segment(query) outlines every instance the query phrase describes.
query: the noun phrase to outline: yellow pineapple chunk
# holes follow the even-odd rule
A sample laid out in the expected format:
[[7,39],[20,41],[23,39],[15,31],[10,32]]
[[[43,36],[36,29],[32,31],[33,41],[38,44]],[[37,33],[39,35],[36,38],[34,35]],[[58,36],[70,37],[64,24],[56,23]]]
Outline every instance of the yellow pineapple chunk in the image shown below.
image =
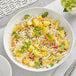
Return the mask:
[[18,49],[16,47],[13,52],[13,55],[17,57],[21,57],[21,55]]
[[45,46],[40,49],[42,52],[48,51],[46,46]]
[[39,28],[42,29],[43,29],[43,25],[41,21],[39,24]]
[[34,65],[35,65],[33,61],[30,61],[29,63],[29,67],[34,67]]
[[47,51],[47,49],[41,48],[41,51],[44,51],[42,52]]
[[32,24],[33,22],[34,27],[37,27],[42,28],[43,26],[42,22],[41,22],[37,19],[33,19]]
[[52,38],[47,39],[50,41],[54,41],[55,39],[55,35],[53,33],[51,36]]
[[41,52],[42,56],[47,56],[47,52]]
[[27,64],[29,63],[29,59],[26,59],[25,56],[22,60],[22,63],[26,65]]
[[55,56],[51,56],[51,59],[52,61],[56,59]]
[[39,51],[35,50],[34,51],[34,55],[37,57],[41,56],[40,55]]
[[22,54],[18,53],[17,52],[16,57],[21,57],[21,55]]
[[28,26],[32,25],[32,22],[31,21],[27,21],[26,23]]
[[45,34],[46,34],[49,29],[49,27],[43,27],[42,33]]
[[55,20],[53,24],[57,27],[59,27],[59,21],[57,20]]
[[33,46],[37,49],[38,49],[38,45],[37,44],[33,44]]
[[64,42],[65,46],[64,48],[67,50],[69,49],[69,43],[66,39]]
[[65,31],[63,30],[58,31],[60,32],[60,36],[61,38],[65,38]]
[[44,21],[43,24],[44,26],[48,26],[50,23],[50,21]]
[[33,46],[30,46],[28,50],[30,52],[34,51],[33,50]]

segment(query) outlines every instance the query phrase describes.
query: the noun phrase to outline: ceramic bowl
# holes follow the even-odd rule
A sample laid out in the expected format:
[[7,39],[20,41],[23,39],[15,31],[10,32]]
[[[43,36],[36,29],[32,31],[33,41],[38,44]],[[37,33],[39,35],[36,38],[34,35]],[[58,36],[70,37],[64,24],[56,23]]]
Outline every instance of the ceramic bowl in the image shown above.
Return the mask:
[[[69,23],[67,22],[65,18],[64,18],[59,14],[49,9],[40,7],[36,7],[38,8],[33,8],[25,9],[15,15],[8,23],[5,29],[4,36],[4,47],[7,54],[12,61],[17,65],[22,68],[27,70],[36,72],[47,71],[53,69],[57,67],[61,64],[66,60],[67,60],[67,58],[69,55],[71,51],[73,44],[73,35],[72,30]],[[66,56],[57,64],[53,67],[47,68],[39,68],[41,69],[30,68],[27,66],[23,66],[23,65],[19,63],[15,60],[14,59],[12,55],[10,50],[9,49],[9,45],[8,41],[10,36],[10,33],[12,33],[13,28],[17,22],[18,23],[22,18],[23,20],[23,18],[25,14],[29,14],[33,16],[38,16],[47,11],[48,13],[48,17],[51,17],[52,19],[59,20],[60,21],[60,25],[63,26],[66,31],[68,35],[68,37],[70,41],[70,49],[66,52],[68,53],[67,56]]]

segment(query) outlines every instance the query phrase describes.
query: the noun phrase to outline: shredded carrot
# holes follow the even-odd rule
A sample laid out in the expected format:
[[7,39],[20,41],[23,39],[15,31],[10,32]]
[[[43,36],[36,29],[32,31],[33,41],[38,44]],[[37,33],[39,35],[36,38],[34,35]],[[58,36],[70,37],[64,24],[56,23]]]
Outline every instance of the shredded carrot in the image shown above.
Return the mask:
[[25,64],[25,62],[23,62],[27,59],[24,57],[23,56],[22,63]]
[[49,44],[49,41],[46,39],[42,41],[43,44],[47,44],[45,43]]
[[28,28],[24,27],[26,28],[21,28],[18,30],[23,31],[27,29]]
[[12,37],[11,41],[11,45],[12,47],[15,46],[15,42],[14,41],[15,37]]

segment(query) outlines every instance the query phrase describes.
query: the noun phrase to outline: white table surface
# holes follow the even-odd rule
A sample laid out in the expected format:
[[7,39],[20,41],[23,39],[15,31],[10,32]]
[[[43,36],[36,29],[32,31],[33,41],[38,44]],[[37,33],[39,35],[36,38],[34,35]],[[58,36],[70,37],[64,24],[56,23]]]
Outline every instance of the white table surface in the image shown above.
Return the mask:
[[[5,52],[3,45],[3,36],[4,28],[3,28],[1,29],[0,30],[0,54],[6,57],[7,59],[10,63],[12,67],[13,72],[13,76],[64,76],[64,74],[67,69],[76,58],[76,39],[75,42],[73,50],[72,48],[72,53],[71,54],[65,62],[60,66],[55,69],[52,70],[47,72],[42,72],[38,73],[26,71],[27,70],[22,69],[16,65],[10,60]],[[74,33],[75,39],[76,37],[76,15],[73,15],[69,13],[63,13],[62,11],[62,7],[59,5],[60,3],[56,1],[54,2],[53,3],[48,5],[48,6],[45,7],[48,8],[49,8],[57,12],[58,12],[66,18],[69,23],[70,23]],[[76,70],[72,75],[72,76],[76,76]]]

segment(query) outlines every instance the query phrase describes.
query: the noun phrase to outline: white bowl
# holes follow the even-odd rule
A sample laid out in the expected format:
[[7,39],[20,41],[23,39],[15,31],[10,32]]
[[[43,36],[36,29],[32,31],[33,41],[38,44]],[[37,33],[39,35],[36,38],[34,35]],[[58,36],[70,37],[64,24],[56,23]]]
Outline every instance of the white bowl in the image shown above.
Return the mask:
[[4,57],[0,55],[0,76],[12,76],[12,71],[11,67],[9,63],[5,58],[6,57]]
[[[50,70],[58,66],[64,62],[70,53],[71,51],[71,49],[73,45],[73,39],[74,41],[73,36],[72,30],[69,23],[61,16],[57,13],[51,10],[46,8],[40,8],[42,7],[38,8],[35,8],[25,9],[22,11],[18,13],[11,19],[7,25],[6,29],[5,27],[4,38],[4,47],[6,52],[9,57],[14,63],[20,67],[30,71],[38,72]],[[63,26],[67,33],[70,40],[70,48],[68,52],[68,55],[62,59],[59,63],[58,65],[57,63],[54,67],[46,68],[47,69],[43,68],[40,69],[30,68],[26,66],[23,66],[23,65],[19,63],[15,60],[14,59],[9,49],[9,43],[8,42],[10,35],[9,33],[12,33],[12,29],[13,29],[15,23],[18,23],[22,18],[23,20],[23,18],[25,14],[29,14],[33,16],[38,16],[47,11],[49,13],[48,16],[48,17],[52,17],[52,19],[55,19],[60,21],[60,25]]]

